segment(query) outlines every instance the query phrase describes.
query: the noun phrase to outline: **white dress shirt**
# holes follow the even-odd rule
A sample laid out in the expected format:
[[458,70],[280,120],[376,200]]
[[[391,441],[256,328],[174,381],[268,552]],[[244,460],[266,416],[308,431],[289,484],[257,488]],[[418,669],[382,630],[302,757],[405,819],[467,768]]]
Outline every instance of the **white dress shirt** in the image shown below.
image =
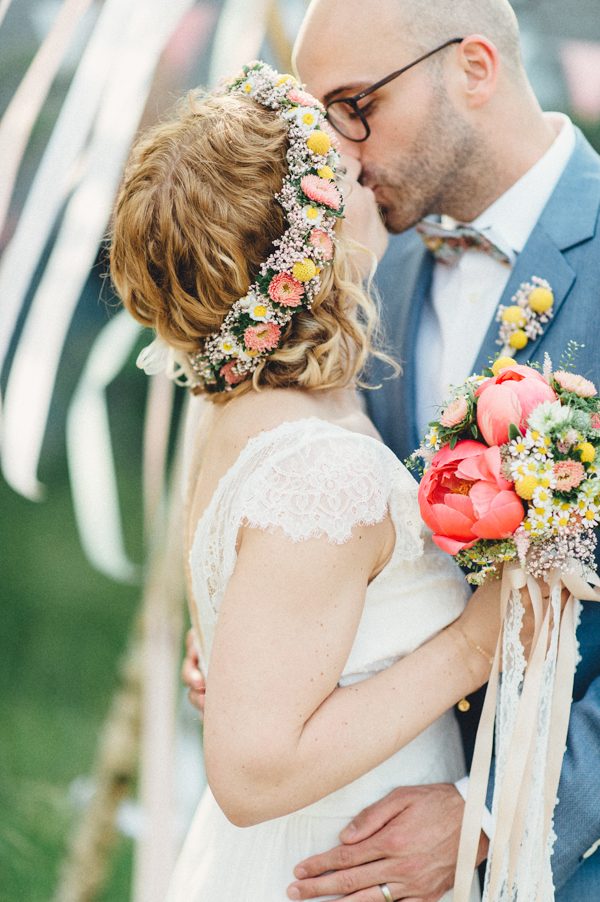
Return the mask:
[[[524,247],[567,165],[575,147],[575,130],[570,120],[562,114],[548,113],[558,133],[554,142],[538,162],[470,224],[485,234],[509,256],[512,265],[508,266],[477,250],[468,250],[453,266],[439,262],[434,265],[431,296],[424,305],[416,346],[416,409],[419,434],[424,435],[430,420],[435,418],[452,385],[460,384],[470,374],[517,257]],[[445,218],[450,226],[454,222]],[[544,274],[532,272],[530,276]]]

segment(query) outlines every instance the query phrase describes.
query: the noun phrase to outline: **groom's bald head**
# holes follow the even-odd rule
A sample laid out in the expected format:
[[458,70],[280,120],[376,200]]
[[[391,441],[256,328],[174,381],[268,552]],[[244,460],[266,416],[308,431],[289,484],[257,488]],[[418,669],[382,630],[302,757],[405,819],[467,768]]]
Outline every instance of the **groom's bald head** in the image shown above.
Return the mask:
[[351,143],[342,139],[342,149],[360,159],[363,181],[374,189],[390,231],[402,231],[429,213],[443,211],[464,219],[472,211],[461,206],[462,199],[471,199],[474,219],[479,202],[494,200],[490,195],[500,181],[494,168],[496,151],[501,140],[514,142],[515,136],[505,137],[506,124],[514,114],[521,127],[528,127],[535,117],[535,102],[522,65],[517,20],[507,0],[312,0],[296,44],[293,62],[309,89],[326,103],[359,93],[390,74],[454,38],[464,39],[441,50],[361,101],[372,133],[364,143]]
[[416,48],[425,51],[451,37],[475,34],[483,35],[495,44],[505,65],[512,71],[522,71],[522,64],[518,22],[513,9],[508,0],[383,0],[397,9],[399,27],[402,31],[404,39]]

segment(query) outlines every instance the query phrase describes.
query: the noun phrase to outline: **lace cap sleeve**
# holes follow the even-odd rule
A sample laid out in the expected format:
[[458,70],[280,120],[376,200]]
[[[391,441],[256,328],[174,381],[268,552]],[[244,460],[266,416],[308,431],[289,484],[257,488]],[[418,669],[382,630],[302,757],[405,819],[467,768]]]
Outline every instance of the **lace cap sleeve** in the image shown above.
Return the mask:
[[387,515],[391,489],[394,459],[386,448],[366,436],[338,431],[334,433],[323,431],[307,434],[297,434],[283,447],[272,448],[245,482],[239,497],[239,524],[269,530],[280,529],[294,541],[326,536],[332,543],[343,544],[351,538],[353,528],[358,525],[371,525],[382,521]]

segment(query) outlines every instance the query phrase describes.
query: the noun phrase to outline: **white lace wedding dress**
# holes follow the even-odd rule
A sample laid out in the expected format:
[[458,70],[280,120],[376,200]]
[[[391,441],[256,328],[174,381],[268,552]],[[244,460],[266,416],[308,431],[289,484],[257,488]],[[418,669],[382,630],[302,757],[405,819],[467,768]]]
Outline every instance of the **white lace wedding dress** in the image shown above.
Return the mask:
[[[315,418],[286,422],[251,439],[219,484],[196,529],[190,555],[193,594],[203,634],[205,673],[210,666],[210,649],[221,600],[236,562],[236,537],[241,523],[266,530],[280,529],[295,543],[314,536],[327,536],[333,543],[347,542],[355,525],[379,522],[390,512],[397,535],[392,559],[368,587],[364,610],[349,658],[339,680],[342,685],[367,678],[413,650],[459,615],[470,592],[459,569],[431,541],[419,517],[416,483],[394,454],[377,440]],[[450,710],[387,761],[350,784],[300,811],[248,828],[236,828],[224,817],[208,787],[204,792],[171,881],[167,902],[216,902],[225,898],[243,902],[286,902],[286,888],[293,879],[293,867],[302,859],[337,845],[339,832],[356,813],[400,785],[455,781],[465,775],[462,747],[455,716]]]

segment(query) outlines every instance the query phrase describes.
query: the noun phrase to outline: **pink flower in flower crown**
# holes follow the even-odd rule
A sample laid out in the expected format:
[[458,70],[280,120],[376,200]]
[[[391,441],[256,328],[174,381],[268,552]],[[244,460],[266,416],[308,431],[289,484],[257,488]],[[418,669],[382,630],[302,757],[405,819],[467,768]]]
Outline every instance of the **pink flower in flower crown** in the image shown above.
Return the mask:
[[246,376],[235,371],[236,362],[238,361],[232,360],[221,367],[219,373],[229,385],[235,385],[245,380]]
[[309,241],[311,245],[321,251],[324,260],[328,261],[332,259],[334,251],[334,247],[332,239],[328,233],[321,229],[315,228],[310,233]]
[[341,196],[336,186],[329,181],[314,175],[306,175],[301,180],[301,188],[307,198],[337,211],[341,204]]
[[244,333],[244,340],[247,349],[256,351],[271,350],[278,346],[281,334],[281,328],[277,323],[271,322],[260,323],[256,326],[248,326]]
[[480,432],[489,445],[502,445],[508,441],[510,424],[515,424],[523,433],[527,427],[527,420],[532,411],[540,404],[546,401],[556,401],[556,395],[541,374],[530,367],[514,364],[503,369],[496,377],[487,379],[481,385],[475,393],[478,398],[477,421]]
[[556,483],[556,490],[564,492],[568,492],[580,485],[585,477],[586,473],[585,469],[582,463],[574,460],[557,461],[553,466],[553,473]]
[[480,539],[499,539],[511,537],[524,519],[523,504],[503,475],[499,447],[487,447],[478,441],[459,441],[453,450],[447,445],[436,453],[419,486],[418,498],[422,518],[433,532],[433,540],[438,547],[452,555],[471,547]]
[[600,414],[598,413],[593,413],[591,416],[591,425],[593,429],[600,430]]
[[286,96],[289,101],[293,103],[308,107],[319,107],[319,103],[317,99],[309,93],[300,89],[292,88]]
[[464,421],[468,412],[468,405],[467,400],[464,396],[460,396],[451,402],[442,413],[440,420],[441,425],[448,429],[458,425]]
[[301,282],[296,279],[289,273],[285,272],[276,275],[271,281],[268,287],[268,293],[273,300],[282,305],[290,307],[296,307],[300,305],[304,294],[304,287]]
[[553,374],[555,380],[563,390],[570,392],[584,398],[597,396],[597,390],[594,384],[590,381],[581,376],[563,371],[558,371]]

